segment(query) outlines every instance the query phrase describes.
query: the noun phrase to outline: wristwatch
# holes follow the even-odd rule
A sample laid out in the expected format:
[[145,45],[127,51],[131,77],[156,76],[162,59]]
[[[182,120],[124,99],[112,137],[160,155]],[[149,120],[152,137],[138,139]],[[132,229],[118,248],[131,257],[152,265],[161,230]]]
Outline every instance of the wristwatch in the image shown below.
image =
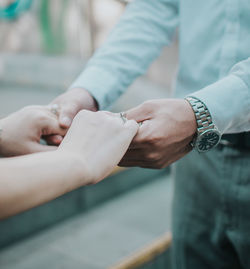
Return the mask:
[[210,150],[218,145],[221,139],[221,135],[219,131],[212,121],[212,118],[210,113],[208,109],[204,103],[196,97],[189,96],[184,99],[187,100],[191,106],[194,112],[196,118],[197,126],[197,132],[191,144],[198,152],[206,152]]

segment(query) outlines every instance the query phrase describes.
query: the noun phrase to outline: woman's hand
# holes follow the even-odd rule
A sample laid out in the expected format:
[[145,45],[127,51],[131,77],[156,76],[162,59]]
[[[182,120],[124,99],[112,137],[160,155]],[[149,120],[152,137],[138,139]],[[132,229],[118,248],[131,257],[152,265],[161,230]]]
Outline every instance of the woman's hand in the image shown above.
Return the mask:
[[110,174],[115,167],[120,161],[127,150],[131,142],[138,130],[138,124],[133,120],[129,120],[125,124],[119,115],[106,112],[93,112],[85,110],[81,110],[76,116],[67,134],[59,147],[58,152],[65,154],[71,158],[75,159],[76,155],[78,160],[81,160],[80,174],[82,172],[82,178],[86,179],[85,184],[95,184]]
[[[117,115],[106,112],[100,112],[80,111],[73,121],[72,125],[58,149],[52,152],[45,152],[14,158],[4,158],[0,159],[0,172],[2,176],[0,178],[0,219],[2,219],[49,201],[57,197],[84,185],[97,183],[109,174],[119,162],[127,150],[138,129],[138,124],[133,120],[125,122]],[[24,153],[51,149],[47,146],[39,145],[39,140],[42,134],[46,135],[48,134],[59,133],[58,121],[55,115],[51,115],[49,108],[41,107],[30,107],[17,112],[5,119],[3,137],[6,143],[4,149],[7,153]],[[12,136],[13,132],[17,137]],[[15,142],[18,138],[19,142]]]
[[55,141],[57,137],[57,144],[61,144],[60,143],[67,130],[61,128],[58,121],[57,116],[53,114],[48,106],[28,106],[16,112],[1,120],[0,121],[0,127],[1,131],[0,138],[0,155],[7,157],[28,154],[37,152],[53,150],[57,148],[56,146],[52,146],[44,145],[40,144],[40,139],[44,136],[52,135],[56,134]]

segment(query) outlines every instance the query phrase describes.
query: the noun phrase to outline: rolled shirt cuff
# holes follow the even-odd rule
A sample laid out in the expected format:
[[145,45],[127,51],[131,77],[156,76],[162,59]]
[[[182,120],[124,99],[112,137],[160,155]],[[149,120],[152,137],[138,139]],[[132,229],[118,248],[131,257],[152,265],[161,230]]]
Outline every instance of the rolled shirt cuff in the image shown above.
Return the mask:
[[235,75],[232,74],[198,91],[188,95],[189,96],[193,96],[201,100],[207,107],[212,117],[214,123],[221,133],[234,133],[248,131],[246,128],[246,124],[248,121],[248,117],[250,114],[250,105],[249,90],[247,86],[242,79]]

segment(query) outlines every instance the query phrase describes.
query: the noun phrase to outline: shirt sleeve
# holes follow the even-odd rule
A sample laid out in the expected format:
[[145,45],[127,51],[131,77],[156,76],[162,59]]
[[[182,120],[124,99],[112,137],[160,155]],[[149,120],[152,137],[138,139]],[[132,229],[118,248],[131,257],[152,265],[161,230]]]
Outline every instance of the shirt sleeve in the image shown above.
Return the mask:
[[133,81],[137,77],[145,73],[150,63],[160,54],[162,46],[170,44],[174,35],[178,22],[178,9],[177,0],[135,0],[128,5],[121,19],[109,36],[106,42],[94,55],[87,64],[86,68],[75,81],[71,87],[82,87],[89,91],[97,101],[100,109],[105,108],[118,98]]
[[227,76],[213,84],[206,87],[190,95],[198,98],[205,103],[209,110],[212,117],[213,121],[221,133],[236,133],[250,131],[250,58],[247,59],[236,64],[231,70]]

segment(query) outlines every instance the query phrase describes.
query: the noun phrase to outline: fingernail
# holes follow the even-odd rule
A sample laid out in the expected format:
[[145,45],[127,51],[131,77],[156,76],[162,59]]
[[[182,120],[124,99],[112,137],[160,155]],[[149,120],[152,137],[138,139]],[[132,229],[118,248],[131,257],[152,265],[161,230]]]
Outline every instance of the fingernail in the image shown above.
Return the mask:
[[60,124],[64,126],[69,127],[71,124],[72,120],[68,117],[64,117],[60,120]]
[[62,136],[58,135],[56,135],[55,134],[54,139],[55,144],[60,144],[61,143],[63,139]]

